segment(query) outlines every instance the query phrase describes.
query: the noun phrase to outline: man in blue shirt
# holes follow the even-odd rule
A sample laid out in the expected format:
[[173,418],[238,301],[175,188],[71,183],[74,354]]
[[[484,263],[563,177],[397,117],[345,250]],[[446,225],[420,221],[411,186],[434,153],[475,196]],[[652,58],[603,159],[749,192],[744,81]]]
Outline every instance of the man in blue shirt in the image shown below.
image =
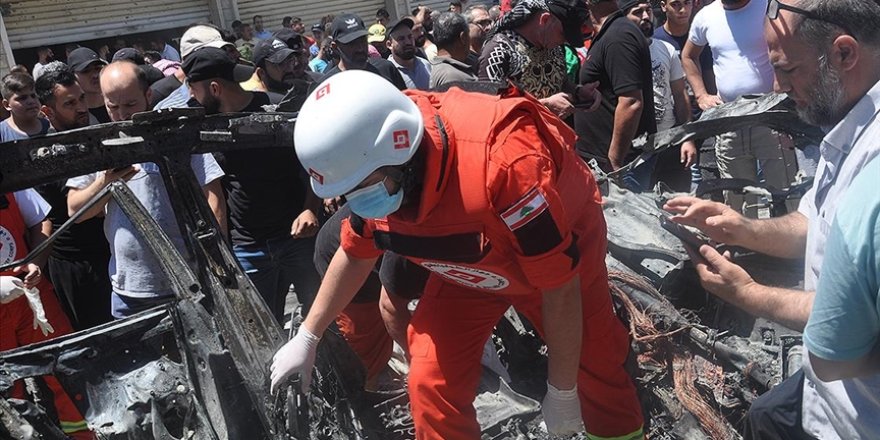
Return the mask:
[[853,182],[850,190],[839,206],[828,239],[822,268],[812,310],[804,333],[804,340],[814,372],[820,380],[830,381],[861,376],[880,372],[880,350],[877,345],[880,334],[880,256],[880,192],[876,191],[880,183],[880,158],[876,158],[867,165]]

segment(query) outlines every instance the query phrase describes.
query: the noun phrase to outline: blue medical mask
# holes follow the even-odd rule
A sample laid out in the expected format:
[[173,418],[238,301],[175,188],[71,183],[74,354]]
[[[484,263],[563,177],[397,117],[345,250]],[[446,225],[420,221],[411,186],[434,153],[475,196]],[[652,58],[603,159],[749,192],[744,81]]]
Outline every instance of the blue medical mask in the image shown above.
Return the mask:
[[383,180],[367,187],[357,190],[345,195],[348,203],[354,213],[361,217],[374,219],[383,218],[391,214],[400,208],[403,198],[403,188],[399,189],[396,194],[391,195],[388,192]]

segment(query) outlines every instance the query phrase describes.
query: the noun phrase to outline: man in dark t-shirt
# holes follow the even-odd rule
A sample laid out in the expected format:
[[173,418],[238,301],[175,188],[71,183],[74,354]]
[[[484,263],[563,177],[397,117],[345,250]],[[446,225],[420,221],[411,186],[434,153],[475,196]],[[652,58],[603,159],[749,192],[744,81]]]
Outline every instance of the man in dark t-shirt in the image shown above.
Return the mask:
[[335,18],[332,24],[333,48],[340,56],[340,62],[334,67],[326,71],[322,81],[342,71],[353,69],[365,70],[384,77],[400,90],[406,89],[406,85],[401,75],[395,66],[389,61],[379,58],[371,58],[368,54],[367,31],[362,20],[356,14],[341,14]]
[[[59,234],[54,243],[48,261],[48,275],[65,308],[75,330],[82,330],[111,321],[110,305],[111,301],[111,287],[108,269],[110,249],[104,234],[102,218],[92,218],[73,225],[67,230]],[[36,81],[35,91],[42,104],[41,110],[47,117],[54,131],[61,132],[89,126],[89,116],[85,94],[72,73],[65,70],[46,73]],[[68,212],[66,180],[41,185],[35,188],[52,207],[48,216],[55,232],[69,220]]]
[[[312,261],[316,234],[318,230],[317,208],[321,202],[312,194],[293,148],[285,147],[253,149],[214,154],[225,173],[222,182],[226,195],[230,236],[236,257],[266,302],[277,321],[282,324],[286,297],[292,283],[305,314],[313,301],[320,281]],[[235,62],[221,49],[206,47],[192,53],[184,62],[183,67],[193,96],[205,109],[207,114],[235,112],[262,112],[269,99],[265,93],[244,91],[234,77]]]
[[[652,67],[648,42],[638,27],[626,18],[614,0],[603,0],[589,6],[594,28],[598,29],[580,75],[581,84],[598,81],[603,100],[599,109],[589,114],[575,113],[575,127],[578,134],[577,150],[584,160],[596,159],[602,169],[608,172],[616,170],[634,159],[636,152],[631,151],[632,140],[643,134],[656,132],[653,97]],[[642,174],[630,175],[626,185],[641,190],[650,179],[651,170],[642,170]]]

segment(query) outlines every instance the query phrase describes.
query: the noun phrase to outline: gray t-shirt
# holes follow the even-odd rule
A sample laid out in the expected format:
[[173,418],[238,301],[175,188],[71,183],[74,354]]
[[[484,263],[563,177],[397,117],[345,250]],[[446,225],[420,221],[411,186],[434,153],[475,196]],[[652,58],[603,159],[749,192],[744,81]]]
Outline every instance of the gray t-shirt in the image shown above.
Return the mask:
[[[130,220],[115,201],[111,200],[107,205],[104,224],[104,231],[111,248],[111,257],[109,265],[109,272],[114,292],[126,296],[140,298],[162,297],[172,295],[170,283],[162,271],[158,261],[146,244],[142,242]],[[177,224],[158,165],[151,163],[142,163],[137,165],[140,169],[126,184],[157,222],[159,226],[167,235],[177,250],[186,258],[190,258],[186,250],[184,239]],[[191,156],[191,165],[199,183],[204,186],[225,174],[210,154]],[[68,179],[67,186],[76,189],[84,189],[97,179],[98,173]]]
[[426,59],[416,56],[414,59],[414,68],[411,70],[399,64],[395,61],[393,56],[389,55],[388,59],[398,70],[403,78],[407,88],[408,89],[428,90],[430,81],[431,66]]
[[446,56],[437,56],[431,61],[430,88],[433,89],[452,82],[457,82],[476,81],[477,77],[473,71],[471,65]]
[[[9,118],[0,121],[0,142],[6,142],[16,140],[21,140],[28,139],[30,136],[23,132],[19,131],[11,126],[9,123]],[[50,126],[49,122],[44,119],[40,119],[41,125],[41,132],[33,136],[45,134],[49,132]]]

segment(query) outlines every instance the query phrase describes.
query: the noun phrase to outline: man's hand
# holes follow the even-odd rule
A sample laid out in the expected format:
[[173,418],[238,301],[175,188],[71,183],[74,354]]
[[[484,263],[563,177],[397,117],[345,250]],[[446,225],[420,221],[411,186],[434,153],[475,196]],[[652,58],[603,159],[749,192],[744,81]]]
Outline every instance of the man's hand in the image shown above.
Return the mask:
[[547,385],[548,390],[542,402],[542,414],[549,434],[556,436],[567,436],[584,431],[584,427],[580,407],[580,403],[576,387],[570,390],[559,390],[549,383]]
[[318,220],[314,212],[310,209],[306,209],[293,221],[291,228],[291,236],[294,238],[305,238],[313,236],[318,232],[319,228]]
[[548,109],[562,119],[563,119],[571,115],[575,109],[568,94],[563,92],[561,92],[540,100],[541,103],[545,105]]
[[139,171],[139,168],[132,165],[130,166],[105,170],[105,172],[98,175],[97,179],[99,179],[101,188],[117,180],[128,181]]
[[271,384],[270,391],[274,396],[284,381],[294,373],[299,373],[301,378],[301,391],[306,394],[310,387],[312,370],[315,362],[317,348],[320,339],[309,331],[305,326],[301,326],[295,336],[277,351],[270,367]]
[[682,144],[680,154],[680,160],[684,167],[685,168],[690,168],[695,162],[697,155],[697,147],[693,141],[687,141]]
[[697,102],[700,109],[704,111],[717,106],[723,103],[719,95],[715,95],[705,94],[697,97]]
[[41,267],[34,263],[30,263],[25,265],[19,266],[13,269],[14,272],[19,273],[27,273],[23,281],[23,285],[25,289],[32,289],[38,285],[42,278],[42,274]]
[[719,243],[744,246],[751,233],[749,229],[749,220],[726,205],[722,203],[706,200],[690,196],[683,196],[667,201],[663,209],[676,215],[670,218],[673,222],[697,228],[706,234],[712,240]]
[[741,307],[746,301],[750,288],[756,284],[750,275],[742,268],[729,260],[729,253],[721,254],[712,247],[704,244],[699,250],[699,254],[689,247],[686,247],[700,279],[701,285],[707,290],[728,303]]

